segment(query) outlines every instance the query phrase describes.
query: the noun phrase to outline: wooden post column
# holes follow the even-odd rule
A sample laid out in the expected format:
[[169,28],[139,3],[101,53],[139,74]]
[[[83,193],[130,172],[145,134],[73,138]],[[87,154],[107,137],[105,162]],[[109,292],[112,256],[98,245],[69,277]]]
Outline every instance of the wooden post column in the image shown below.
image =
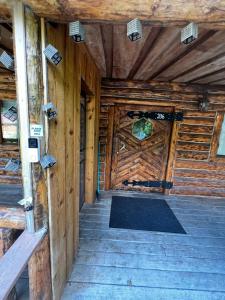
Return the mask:
[[[28,119],[26,129],[26,134],[22,133],[23,128],[20,127],[21,144],[25,151],[21,154],[23,164],[29,171],[28,176],[24,178],[29,180],[33,202],[34,212],[34,227],[36,231],[44,227],[48,227],[48,209],[47,188],[45,180],[46,175],[39,163],[30,163],[28,159],[27,145],[30,134],[29,124],[44,124],[44,119],[41,107],[43,102],[42,68],[41,53],[40,20],[28,7],[24,7],[22,1],[16,1],[14,7],[14,27],[16,46],[16,54],[17,68],[23,63],[23,68],[19,67],[20,74],[17,70],[17,93],[22,94],[19,102],[20,108],[20,119],[26,112]],[[29,261],[29,279],[30,299],[51,299],[52,295],[51,286],[50,257],[49,244],[49,238],[47,234],[44,239]],[[40,139],[41,156],[45,151],[44,137]],[[21,63],[20,51],[20,45],[26,52]],[[24,106],[28,109],[23,113]],[[28,197],[28,192],[23,196]],[[25,121],[21,118],[21,124]],[[24,33],[19,36],[20,32]],[[26,188],[26,180],[24,184]]]

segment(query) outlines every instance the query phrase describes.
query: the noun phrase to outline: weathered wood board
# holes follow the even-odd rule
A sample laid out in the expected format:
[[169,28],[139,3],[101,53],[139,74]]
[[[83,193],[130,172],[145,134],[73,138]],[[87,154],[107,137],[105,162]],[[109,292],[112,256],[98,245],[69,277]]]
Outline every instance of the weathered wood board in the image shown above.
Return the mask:
[[59,299],[63,289],[67,276],[70,274],[75,255],[77,251],[79,239],[79,197],[80,151],[80,101],[81,87],[85,86],[86,91],[88,98],[87,102],[86,147],[86,178],[85,201],[90,203],[95,200],[97,177],[98,130],[98,121],[100,81],[99,71],[96,66],[84,45],[76,45],[67,34],[67,26],[59,24],[55,27],[48,23],[47,28],[47,42],[55,46],[59,51],[62,56],[62,60],[58,66],[48,64],[49,99],[53,102],[57,109],[58,113],[57,119],[53,120],[49,122],[49,153],[53,155],[57,161],[56,165],[50,169],[50,181],[51,197],[49,211],[51,259],[53,290],[53,297]]

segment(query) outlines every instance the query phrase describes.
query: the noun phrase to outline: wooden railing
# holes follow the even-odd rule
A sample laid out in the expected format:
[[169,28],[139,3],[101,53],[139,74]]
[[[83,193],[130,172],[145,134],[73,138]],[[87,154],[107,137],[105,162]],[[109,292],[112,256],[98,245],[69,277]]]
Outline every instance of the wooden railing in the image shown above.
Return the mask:
[[0,257],[0,300],[5,300],[8,296],[14,286],[28,263],[32,255],[45,236],[47,230],[43,229],[35,233],[30,233],[26,230],[24,231],[11,247],[1,259]]

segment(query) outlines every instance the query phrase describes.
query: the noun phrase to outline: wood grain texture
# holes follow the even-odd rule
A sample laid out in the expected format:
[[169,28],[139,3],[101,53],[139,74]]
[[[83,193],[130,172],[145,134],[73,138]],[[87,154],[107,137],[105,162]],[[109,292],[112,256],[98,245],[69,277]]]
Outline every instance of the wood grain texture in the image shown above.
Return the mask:
[[[51,262],[51,271],[53,296],[56,300],[60,298],[60,291],[63,289],[67,274],[66,273],[66,218],[65,183],[66,178],[65,175],[65,118],[65,107],[64,103],[65,99],[64,78],[65,59],[63,61],[56,67],[50,63],[48,66],[49,97],[57,109],[59,113],[56,120],[53,120],[49,125],[49,147],[48,152],[56,158],[57,162],[55,166],[50,171],[50,181],[51,199],[49,199],[49,215]],[[47,32],[48,42],[54,45],[59,51],[64,58],[65,58],[65,44],[66,30],[64,26],[57,27],[57,35],[55,30],[50,24],[47,28]]]
[[49,249],[49,237],[50,236],[46,235],[43,240],[38,247],[35,252],[31,257],[28,264],[29,276],[29,292],[31,299],[43,299],[47,300],[52,299],[51,278],[50,262]]
[[[76,0],[70,0],[65,2],[51,1],[48,2],[48,10],[46,10],[46,2],[43,0],[37,2],[33,0],[27,0],[26,3],[31,6],[35,13],[56,20],[70,21],[75,19],[111,21],[115,21],[126,22],[138,16],[142,20],[149,21],[152,23],[164,23],[174,25],[186,24],[186,20],[192,20],[197,22],[206,23],[209,27],[211,22],[215,26],[224,26],[223,17],[224,3],[220,1],[199,1],[197,8],[196,3],[192,0],[187,3],[184,1],[168,1],[164,0],[159,2],[153,0],[147,1],[143,1],[141,5],[137,6],[135,1],[124,1],[114,0],[112,6],[112,2],[108,0],[103,2],[94,2],[89,0],[81,3]],[[6,17],[10,13],[6,11],[7,5],[7,1],[5,0],[1,4],[1,8],[3,8],[2,15]]]
[[80,101],[81,89],[85,89],[87,96],[87,114],[86,135],[87,139],[86,152],[86,190],[85,188],[86,201],[91,202],[95,200],[97,179],[98,130],[98,125],[100,81],[99,71],[96,66],[87,50],[86,46],[82,44],[78,45],[74,43],[72,39],[67,36],[67,29],[65,25],[58,24],[56,29],[49,24],[47,28],[47,32],[48,42],[52,44],[58,49],[63,58],[60,64],[56,66],[49,64],[48,74],[49,88],[49,97],[58,109],[58,117],[50,123],[50,128],[49,153],[53,154],[57,161],[56,165],[50,170],[51,193],[50,210],[50,236],[51,258],[53,290],[53,297],[59,300],[67,277],[70,274],[72,265],[77,251],[79,242],[79,188],[80,184],[79,180],[80,172]]
[[25,229],[26,224],[25,219],[25,214],[22,208],[14,208],[0,205],[0,228],[5,228],[18,229],[22,230]]
[[46,232],[43,230],[37,232],[33,234],[26,231],[23,232],[13,245],[6,253],[1,259],[0,266],[0,298],[5,300],[17,281],[27,264],[30,258],[44,237]]
[[[221,173],[224,166],[224,160],[219,160],[211,155],[216,147],[215,137],[217,140],[220,130],[216,128],[216,113],[222,109],[220,115],[224,115],[224,109],[221,104],[218,108],[218,102],[223,103],[225,99],[223,91],[209,89],[209,96],[210,108],[208,112],[204,113],[198,110],[198,102],[202,97],[202,91],[201,86],[189,85],[182,85],[171,83],[157,83],[151,82],[104,80],[102,83],[102,92],[101,103],[104,109],[113,105],[116,106],[136,104],[148,105],[150,109],[161,106],[172,106],[176,110],[184,112],[184,120],[176,124],[177,130],[176,137],[172,138],[173,150],[173,158],[169,163],[167,170],[168,178],[174,181],[174,185],[169,194],[192,195],[224,196],[224,174]],[[105,125],[100,132],[100,138],[104,141],[108,129],[108,114],[102,111],[102,117],[105,121]],[[106,162],[103,153],[101,156],[102,165]],[[130,164],[135,169],[134,159]],[[102,180],[108,181],[102,173]],[[209,181],[214,180],[211,184],[206,182],[207,177]],[[193,179],[189,180],[190,176]]]
[[[114,126],[113,145],[111,176],[111,188],[125,190],[139,190],[147,192],[152,191],[162,191],[162,188],[149,188],[137,186],[135,187],[127,187],[123,185],[123,180],[134,181],[132,180],[140,181],[163,181],[166,177],[166,170],[168,155],[170,141],[171,127],[171,123],[167,121],[159,121],[151,120],[153,131],[150,137],[141,141],[134,137],[132,133],[132,128],[134,121],[127,114],[128,110],[137,111],[147,111],[145,107],[137,106],[119,106],[115,108]],[[156,106],[155,111],[161,110]],[[170,109],[165,109],[161,111],[170,111]],[[151,107],[152,108],[147,109],[151,111],[155,109]]]
[[[44,115],[40,107],[44,104],[43,97],[42,69],[41,54],[40,19],[32,12],[30,8],[26,7],[25,10],[26,45],[26,54],[28,78],[27,79],[29,106],[29,118],[30,124],[44,124]],[[47,235],[41,249],[34,255],[28,267],[29,271],[29,295],[31,299],[41,299],[45,294],[46,299],[51,296],[51,283],[50,250],[48,241],[49,237]],[[44,227],[48,227],[48,198],[47,191],[46,174],[45,172],[39,163],[32,163],[32,184],[33,194],[34,218],[36,230],[38,230]],[[40,155],[43,156],[46,152],[46,148],[44,138],[40,141]]]
[[[10,158],[20,158],[19,147],[19,145],[2,144],[2,140],[0,146],[0,183],[4,184],[5,183],[11,183],[18,184],[22,183],[22,181],[21,170],[18,171],[13,173],[12,172],[4,171],[4,166]],[[0,101],[15,100],[16,98],[16,89],[15,78],[14,74],[7,74],[9,75],[0,74]],[[2,136],[1,129],[0,130],[0,141]],[[0,123],[1,125],[1,120]]]
[[[85,205],[81,211],[81,239],[80,248],[72,274],[67,283],[62,299],[85,298],[139,299],[174,299],[197,300],[201,298],[208,300],[224,299],[224,277],[225,273],[224,252],[224,225],[225,203],[224,199],[204,197],[190,197],[157,195],[156,193],[149,193],[114,191],[100,193],[100,200],[91,206]],[[112,196],[126,196],[133,197],[139,197],[140,200],[147,197],[155,200],[162,199],[166,200],[171,209],[187,232],[187,235],[160,232],[140,231],[121,229],[109,228],[109,222]]]
[[21,170],[14,172],[5,171],[4,168],[7,163],[9,159],[13,158],[20,159],[19,145],[1,144],[0,147],[0,183],[3,184],[21,184],[22,182]]

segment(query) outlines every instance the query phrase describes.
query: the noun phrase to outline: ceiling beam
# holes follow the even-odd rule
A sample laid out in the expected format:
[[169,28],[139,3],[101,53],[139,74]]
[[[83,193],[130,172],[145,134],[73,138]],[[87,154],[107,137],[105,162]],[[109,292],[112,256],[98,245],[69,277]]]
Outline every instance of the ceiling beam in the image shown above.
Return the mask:
[[176,79],[185,75],[192,72],[197,70],[198,69],[207,65],[225,56],[225,52],[223,52],[209,59],[202,62],[179,74],[171,78],[170,77],[170,81],[176,80]]
[[216,84],[224,81],[225,80],[224,76],[223,78],[218,79],[216,80],[210,81],[206,84]]
[[197,81],[199,81],[208,77],[209,76],[215,75],[225,72],[225,68],[223,68],[221,69],[216,71],[210,72],[204,75],[199,76],[187,82],[188,83],[193,83]]
[[194,43],[186,47],[184,51],[164,65],[158,70],[149,77],[148,80],[152,80],[159,76],[161,73],[165,72],[165,71],[176,63],[183,58],[200,45],[206,41],[214,35],[217,31],[213,30],[210,30],[200,38]]
[[113,66],[113,25],[111,24],[104,24],[106,25],[101,25],[100,28],[102,38],[102,42],[104,51],[106,68],[106,77],[108,78],[112,78]]
[[6,73],[11,74],[15,72],[12,70],[10,70],[1,65],[0,66],[0,73],[2,69],[4,72],[4,74],[8,74]]
[[[217,26],[219,25],[224,28],[225,24],[224,19],[224,12],[225,8],[224,1],[214,0],[199,0],[196,5],[196,0],[159,0],[161,1],[151,0],[134,1],[128,0],[106,0],[102,1],[92,0],[87,0],[83,1],[77,0],[68,0],[64,1],[54,0],[49,1],[43,0],[27,0],[23,1],[32,8],[34,12],[44,17],[60,21],[70,21],[78,18],[80,20],[87,20],[116,21],[121,21],[126,22],[131,19],[138,17],[143,21],[158,22],[158,25],[164,23],[176,25],[190,21],[203,23],[204,22],[209,25]],[[8,0],[1,0],[1,5],[5,10]]]
[[7,52],[8,54],[13,55],[13,53],[12,49],[10,49],[1,43],[0,44],[0,49],[1,49]]
[[1,26],[11,33],[12,33],[12,26],[7,23],[1,23],[0,26]]
[[163,28],[157,27],[153,27],[148,35],[144,44],[141,50],[139,55],[136,60],[129,73],[127,79],[133,79],[137,72],[139,70],[146,58],[154,47],[156,45],[157,41],[165,29]]

